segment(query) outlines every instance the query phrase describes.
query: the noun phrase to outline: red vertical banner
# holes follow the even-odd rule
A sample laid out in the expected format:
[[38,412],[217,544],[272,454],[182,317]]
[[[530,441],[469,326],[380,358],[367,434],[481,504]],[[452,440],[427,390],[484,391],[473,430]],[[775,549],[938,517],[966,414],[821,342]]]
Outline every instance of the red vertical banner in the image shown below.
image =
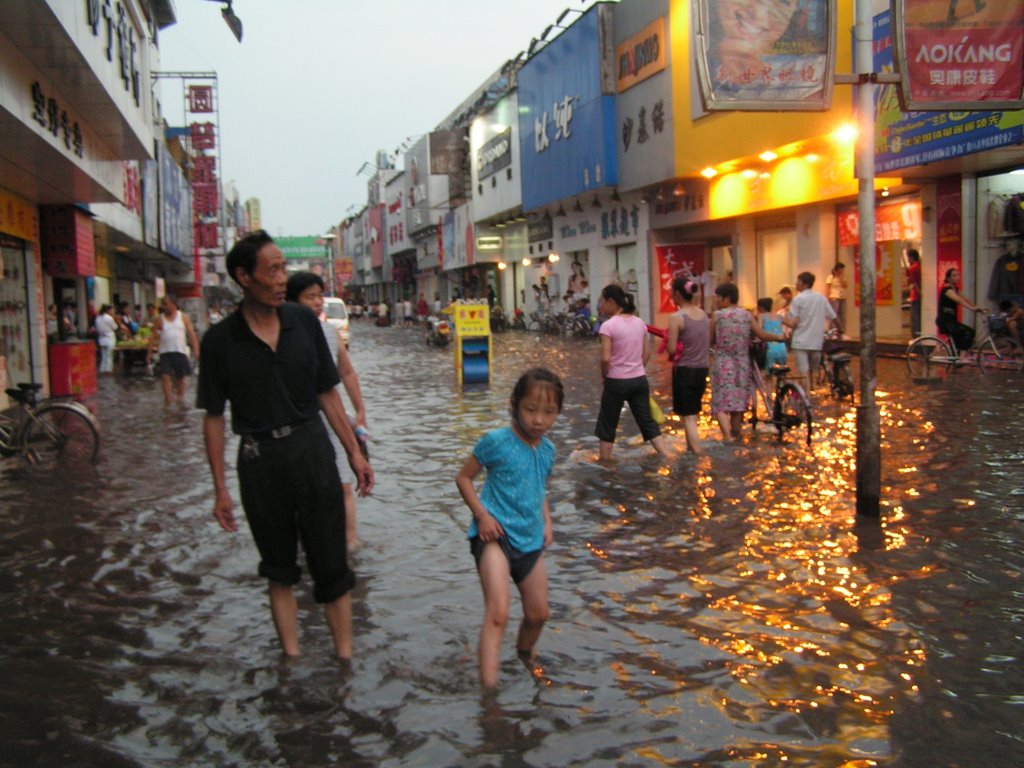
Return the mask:
[[937,296],[947,270],[954,268],[962,272],[962,199],[959,176],[947,176],[939,179],[936,184],[937,230],[935,295]]
[[689,279],[695,279],[703,273],[705,268],[705,255],[706,249],[704,243],[681,243],[655,246],[659,275],[659,312],[666,313],[674,311],[675,307],[672,301],[672,282],[678,277],[685,277]]

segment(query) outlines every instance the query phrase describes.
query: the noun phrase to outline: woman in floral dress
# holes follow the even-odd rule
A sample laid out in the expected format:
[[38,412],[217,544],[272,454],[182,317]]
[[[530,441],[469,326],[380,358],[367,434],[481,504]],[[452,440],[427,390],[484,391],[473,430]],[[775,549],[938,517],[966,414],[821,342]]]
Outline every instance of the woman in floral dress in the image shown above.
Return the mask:
[[722,283],[715,288],[717,308],[711,317],[710,335],[714,351],[714,359],[711,373],[712,395],[712,412],[716,415],[724,440],[739,438],[744,414],[748,410],[754,393],[750,369],[751,361],[749,351],[753,336],[765,341],[784,341],[784,336],[763,330],[752,313],[738,306],[738,289],[735,283]]

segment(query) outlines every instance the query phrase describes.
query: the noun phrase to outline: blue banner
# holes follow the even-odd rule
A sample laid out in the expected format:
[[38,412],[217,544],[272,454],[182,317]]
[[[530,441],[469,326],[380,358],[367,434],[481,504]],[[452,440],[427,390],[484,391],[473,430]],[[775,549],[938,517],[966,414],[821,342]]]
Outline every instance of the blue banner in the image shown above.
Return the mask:
[[188,181],[163,142],[157,141],[157,151],[159,163],[160,216],[160,244],[163,251],[179,261],[190,263],[192,259],[192,203]]
[[[875,174],[884,175],[900,169],[967,155],[1024,141],[1024,111],[977,111],[939,112],[927,111],[901,112],[896,85],[883,85],[876,90]],[[889,12],[885,11],[874,18],[874,69],[878,72],[891,72],[895,69],[891,21]]]
[[614,95],[603,93],[601,83],[601,6],[595,6],[528,61],[518,73],[519,133],[522,173],[523,209],[532,210],[599,188],[617,184]]

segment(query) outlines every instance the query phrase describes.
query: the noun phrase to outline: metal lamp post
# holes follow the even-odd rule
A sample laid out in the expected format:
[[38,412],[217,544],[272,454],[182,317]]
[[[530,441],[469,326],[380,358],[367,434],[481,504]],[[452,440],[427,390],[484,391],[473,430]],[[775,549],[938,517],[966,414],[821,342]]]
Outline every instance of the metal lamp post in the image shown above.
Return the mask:
[[324,242],[327,265],[327,271],[328,283],[326,295],[331,296],[335,296],[335,276],[334,261],[331,246],[332,241],[336,239],[337,235],[332,232],[327,232],[320,237]]

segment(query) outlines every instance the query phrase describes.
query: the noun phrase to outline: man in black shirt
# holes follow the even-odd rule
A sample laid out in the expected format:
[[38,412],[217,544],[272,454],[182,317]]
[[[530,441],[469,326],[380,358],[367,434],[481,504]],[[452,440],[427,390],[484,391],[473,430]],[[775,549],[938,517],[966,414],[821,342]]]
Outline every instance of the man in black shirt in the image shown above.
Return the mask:
[[225,473],[225,405],[230,401],[232,429],[240,436],[237,470],[243,507],[261,558],[259,573],[268,579],[272,618],[285,655],[298,656],[297,605],[293,589],[300,576],[296,548],[301,541],[314,582],[314,598],[323,605],[338,657],[349,660],[352,654],[351,591],[356,578],[347,565],[343,494],[332,447],[320,416],[321,409],[345,448],[359,494],[366,496],[375,484],[371,466],[362,456],[337,391],[338,375],[317,317],[304,306],[285,303],[286,275],[283,254],[266,232],[258,231],[240,240],[228,254],[227,270],[244,291],[240,309],[209,329],[201,344],[197,405],[205,410],[204,437],[216,493],[214,515],[223,529],[232,532],[238,530]]

